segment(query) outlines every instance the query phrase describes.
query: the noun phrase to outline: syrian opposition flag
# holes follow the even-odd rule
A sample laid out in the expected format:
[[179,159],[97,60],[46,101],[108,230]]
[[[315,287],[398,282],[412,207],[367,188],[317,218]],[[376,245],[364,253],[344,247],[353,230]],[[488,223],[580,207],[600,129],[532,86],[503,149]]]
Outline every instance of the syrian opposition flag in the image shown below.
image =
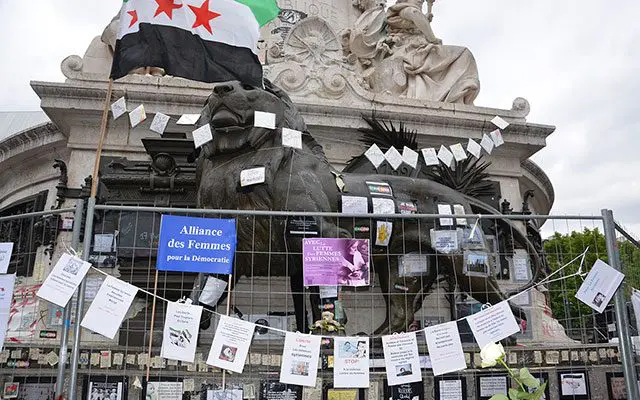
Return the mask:
[[120,29],[115,49],[111,75],[111,79],[119,79],[138,67],[161,67],[167,74],[203,82],[216,82],[236,80],[258,87],[262,87],[262,68],[257,55],[257,44],[259,37],[259,28],[277,16],[279,11],[275,0],[125,0],[120,15]]

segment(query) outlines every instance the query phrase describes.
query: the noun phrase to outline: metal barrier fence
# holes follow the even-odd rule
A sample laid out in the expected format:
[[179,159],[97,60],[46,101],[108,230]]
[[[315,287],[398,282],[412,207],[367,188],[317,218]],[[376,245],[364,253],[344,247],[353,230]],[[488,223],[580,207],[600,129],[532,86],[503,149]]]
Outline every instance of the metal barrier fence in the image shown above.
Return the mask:
[[[583,377],[591,398],[613,398],[622,381],[631,398],[637,398],[635,354],[631,346],[631,336],[638,336],[630,323],[626,295],[635,283],[640,257],[622,236],[616,237],[612,213],[604,210],[601,216],[478,215],[434,215],[400,214],[388,215],[212,210],[96,205],[88,201],[82,256],[94,266],[78,290],[79,300],[65,310],[63,321],[68,321],[73,306],[76,315],[83,315],[106,273],[141,288],[115,340],[109,340],[73,325],[69,371],[61,360],[57,369],[58,395],[63,392],[62,377],[68,377],[66,391],[70,399],[121,390],[128,394],[121,398],[140,398],[147,395],[148,382],[182,382],[183,398],[209,399],[207,391],[222,387],[243,389],[245,398],[267,398],[265,390],[276,391],[284,336],[280,331],[257,329],[243,375],[230,375],[205,364],[218,319],[215,313],[226,314],[286,331],[301,330],[318,319],[321,310],[332,310],[338,320],[345,322],[346,334],[372,336],[372,383],[367,395],[371,400],[388,395],[379,337],[385,333],[415,330],[464,317],[478,311],[485,304],[511,298],[513,312],[521,321],[522,332],[515,335],[518,345],[508,347],[508,362],[515,367],[528,366],[536,375],[550,382],[548,399],[575,398],[561,396],[565,376]],[[238,236],[231,295],[210,306],[203,315],[195,363],[169,361],[159,357],[166,302],[188,297],[197,302],[207,277],[191,273],[158,272],[155,267],[160,218],[164,214],[236,219]],[[335,298],[302,283],[302,237],[370,238],[369,248],[359,248],[359,253],[370,256],[370,285],[360,288],[342,287]],[[460,321],[459,326],[469,369],[435,379],[428,369],[423,369],[425,399],[440,398],[439,389],[442,380],[459,379],[468,398],[485,398],[491,387],[509,382],[503,370],[479,368],[479,353],[466,322]],[[598,314],[573,297],[583,279],[578,272],[587,270],[599,258],[628,275],[606,312]],[[331,400],[332,352],[323,349],[320,377],[323,382],[315,391],[305,388],[304,397]],[[461,251],[446,255],[428,245],[432,238],[432,230],[455,230]],[[390,244],[377,246],[378,222],[392,223]],[[75,224],[69,248],[79,250],[80,224]],[[64,328],[58,354],[65,360],[67,339]],[[424,336],[418,335],[420,355],[427,355]],[[544,241],[535,234],[535,228],[544,223]],[[68,249],[59,239],[55,257]],[[39,216],[1,218],[0,222]],[[361,274],[350,279],[367,281]],[[23,375],[34,378],[32,369]],[[452,218],[453,226],[441,222]],[[68,208],[55,214],[73,212]]]

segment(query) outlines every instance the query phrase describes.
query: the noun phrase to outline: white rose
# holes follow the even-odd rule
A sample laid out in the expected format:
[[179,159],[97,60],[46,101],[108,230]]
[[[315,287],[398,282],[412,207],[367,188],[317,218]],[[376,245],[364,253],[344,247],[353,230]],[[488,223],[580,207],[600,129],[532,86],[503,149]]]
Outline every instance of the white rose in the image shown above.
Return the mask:
[[502,344],[498,343],[490,343],[481,349],[480,355],[481,357],[481,367],[484,368],[491,367],[496,365],[498,360],[502,358],[505,354]]

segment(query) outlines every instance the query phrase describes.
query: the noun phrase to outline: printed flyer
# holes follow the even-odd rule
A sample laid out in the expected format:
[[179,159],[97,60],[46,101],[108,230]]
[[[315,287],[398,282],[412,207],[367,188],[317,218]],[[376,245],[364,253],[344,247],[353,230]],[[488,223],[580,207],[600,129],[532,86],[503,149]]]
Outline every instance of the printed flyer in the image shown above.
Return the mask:
[[369,388],[369,337],[334,337],[334,388]]
[[220,316],[220,320],[218,324],[210,351],[207,360],[207,364],[238,373],[242,373],[256,326],[255,324],[226,316]]
[[172,302],[168,302],[167,306],[161,353],[161,357],[168,359],[190,362],[194,362],[200,322],[203,307],[186,304]]
[[321,336],[300,334],[298,333],[287,333],[285,339],[280,375],[280,382],[288,384],[315,387],[316,381],[321,340]]
[[369,286],[370,280],[369,239],[343,239],[315,238],[313,239],[303,239],[303,269],[305,286]]
[[422,380],[422,375],[420,367],[420,357],[418,352],[417,339],[415,333],[397,334],[383,336],[382,339],[387,378],[389,386],[393,386],[408,383],[418,382]]

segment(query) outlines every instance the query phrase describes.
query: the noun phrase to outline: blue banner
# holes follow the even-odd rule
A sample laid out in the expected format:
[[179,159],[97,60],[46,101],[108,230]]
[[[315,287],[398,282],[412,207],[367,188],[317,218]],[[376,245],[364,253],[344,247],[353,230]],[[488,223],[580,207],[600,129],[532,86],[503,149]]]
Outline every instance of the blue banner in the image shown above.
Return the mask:
[[164,271],[196,272],[201,273],[232,274],[233,264],[233,258],[236,246],[236,224],[234,219],[217,219],[162,215],[158,248],[157,269]]

